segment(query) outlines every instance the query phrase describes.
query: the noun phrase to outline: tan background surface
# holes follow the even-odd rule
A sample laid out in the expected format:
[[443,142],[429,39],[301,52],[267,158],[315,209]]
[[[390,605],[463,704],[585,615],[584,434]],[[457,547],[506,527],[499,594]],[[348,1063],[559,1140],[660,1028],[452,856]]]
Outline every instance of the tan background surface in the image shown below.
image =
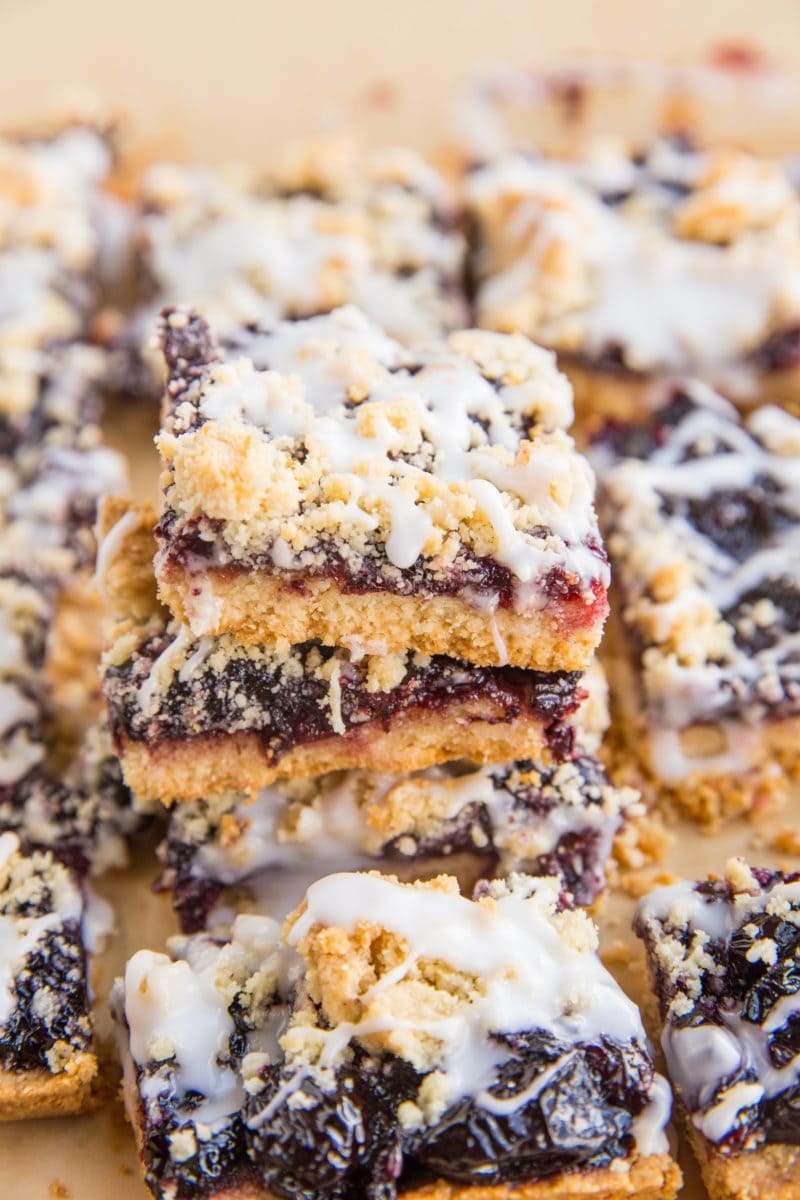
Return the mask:
[[[475,67],[503,59],[526,63],[551,62],[577,51],[599,51],[696,60],[712,43],[751,40],[800,80],[800,3],[796,0],[602,0],[557,0],[406,0],[391,4],[368,0],[215,0],[142,0],[138,3],[97,3],[90,0],[0,0],[0,124],[19,123],[41,113],[50,97],[64,86],[87,85],[127,113],[145,144],[215,161],[244,154],[261,163],[287,138],[317,130],[345,117],[354,118],[373,140],[406,138],[426,149],[438,144],[446,133],[456,88]],[[119,1110],[110,1100],[100,1114],[91,1118],[0,1126],[0,1200],[144,1200],[130,1139]],[[118,905],[119,931],[100,968],[100,994],[127,956],[142,944],[158,948],[171,928],[167,900],[151,895],[148,884],[155,873],[151,847],[124,878],[102,882],[100,890]],[[757,828],[740,822],[712,841],[686,826],[678,827],[665,867],[689,876],[721,868],[729,853],[739,851],[763,862],[775,859],[758,846],[777,823],[798,821],[800,814],[783,812]],[[108,430],[118,445],[138,446],[134,464],[139,490],[149,490],[155,474],[147,419],[116,413]],[[616,897],[602,915],[604,942],[629,941],[630,900]],[[800,150],[800,107],[783,114],[783,142]],[[637,957],[619,975],[634,995],[641,990],[640,962]],[[686,1200],[702,1195],[689,1163]]]

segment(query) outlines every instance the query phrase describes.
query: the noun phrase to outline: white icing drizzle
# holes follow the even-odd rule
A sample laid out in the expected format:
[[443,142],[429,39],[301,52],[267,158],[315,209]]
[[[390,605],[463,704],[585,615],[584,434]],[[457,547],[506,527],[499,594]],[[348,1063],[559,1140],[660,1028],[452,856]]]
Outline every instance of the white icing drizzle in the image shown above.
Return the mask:
[[[642,166],[633,164],[626,149],[609,140],[596,141],[576,160],[506,156],[471,174],[467,184],[468,202],[482,227],[483,250],[478,256],[479,285],[477,304],[482,324],[498,329],[519,328],[548,345],[593,356],[620,346],[626,366],[639,371],[701,371],[710,375],[758,347],[774,329],[792,325],[800,315],[800,205],[789,180],[776,164],[728,151],[677,151],[668,143],[655,142]],[[602,195],[622,193],[627,199],[612,205],[603,202]]]
[[[778,883],[762,891],[751,876],[753,891],[736,891],[732,900],[700,893],[690,881],[658,888],[640,902],[637,918],[647,936],[654,941],[659,962],[667,963],[678,989],[665,1019],[662,1042],[671,1077],[685,1098],[694,1125],[711,1142],[721,1142],[732,1130],[739,1113],[796,1085],[800,1079],[800,1054],[778,1069],[772,1064],[768,1039],[800,1012],[800,995],[784,995],[773,1005],[762,1025],[743,1019],[740,1005],[717,1005],[718,1025],[706,1021],[688,1026],[677,1026],[672,1015],[688,1010],[700,989],[703,971],[714,972],[713,961],[702,952],[707,942],[724,942],[753,915],[767,911],[797,923],[800,906],[800,883]],[[671,952],[672,930],[687,930],[695,936],[688,950]],[[747,885],[747,867],[741,863],[742,884]],[[774,944],[763,946],[764,954],[771,954]]]
[[[777,628],[762,649],[736,645],[734,621],[770,632],[780,613],[766,592],[770,581],[784,580],[790,587],[800,588],[800,420],[769,406],[742,420],[724,400],[697,383],[683,386],[697,406],[667,434],[666,440],[645,459],[612,460],[600,445],[594,458],[604,490],[611,553],[624,597],[624,619],[644,646],[642,673],[655,765],[664,778],[679,779],[699,768],[714,774],[748,765],[759,743],[755,722],[777,702],[800,705],[800,634]],[[679,513],[682,502],[711,501],[719,490],[745,491],[762,479],[770,480],[775,494],[767,501],[779,506],[785,518],[770,538],[740,563]],[[694,721],[716,721],[727,746],[704,761],[686,755],[677,733]],[[743,698],[743,720],[728,720],[724,712],[732,697]],[[752,591],[764,596],[727,620],[724,615]],[[665,502],[674,507],[671,513],[662,509]]]
[[218,1061],[228,1055],[228,1041],[235,1029],[223,997],[214,985],[212,955],[208,964],[190,964],[184,960],[172,961],[168,956],[144,950],[136,953],[127,964],[125,975],[125,1014],[130,1032],[130,1045],[133,1058],[141,1067],[154,1059],[174,1056],[181,1091],[199,1091],[207,1098],[195,1112],[196,1120],[212,1122],[238,1109],[243,1101],[240,1086],[233,1070]]
[[431,343],[446,329],[463,325],[466,307],[455,285],[462,268],[464,241],[459,231],[436,226],[434,209],[452,205],[443,179],[411,151],[396,151],[389,176],[374,155],[355,167],[357,186],[344,196],[264,195],[250,181],[211,171],[165,164],[152,168],[145,178],[142,197],[148,209],[139,217],[135,234],[147,270],[158,287],[159,300],[139,321],[146,328],[165,303],[198,304],[221,332],[231,332],[243,324],[269,325],[286,316],[306,315],[355,302],[405,344]]

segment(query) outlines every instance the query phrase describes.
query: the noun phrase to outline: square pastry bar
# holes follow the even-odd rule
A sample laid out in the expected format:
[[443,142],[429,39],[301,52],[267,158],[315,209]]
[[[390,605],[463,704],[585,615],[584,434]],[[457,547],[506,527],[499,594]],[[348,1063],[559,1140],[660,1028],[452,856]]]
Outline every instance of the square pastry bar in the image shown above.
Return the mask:
[[102,512],[100,561],[114,619],[102,669],[111,730],[128,785],[141,798],[193,800],[228,790],[254,794],[280,777],[302,778],[353,767],[400,772],[467,757],[478,762],[509,761],[516,756],[563,759],[571,753],[575,734],[571,718],[586,695],[579,672],[539,672],[510,667],[480,667],[451,657],[406,651],[388,654],[359,654],[313,642],[241,643],[231,634],[197,637],[156,602],[152,572],[153,516],[148,510],[109,501]]
[[98,1067],[93,1044],[86,938],[86,903],[76,875],[47,852],[23,850],[17,837],[9,832],[0,834],[0,1120],[72,1114],[83,1111],[89,1103]]
[[[0,577],[0,832],[15,831],[26,845],[48,849],[80,873],[95,873],[126,863],[125,841],[142,825],[143,817],[134,811],[108,737],[85,695],[98,666],[96,656],[76,654],[74,646],[60,646],[58,589],[49,580],[8,572]],[[62,712],[61,671],[81,690],[81,713]],[[88,619],[96,621],[96,612],[90,609]]]
[[800,360],[800,198],[780,164],[730,148],[696,149],[683,138],[657,139],[643,155],[607,138],[594,141],[576,158],[507,156],[473,171],[466,182],[468,205],[476,232],[473,262],[478,325],[502,331],[520,331],[556,350],[574,382],[579,412],[632,420],[648,405],[648,382],[662,374],[691,374],[726,387],[746,407],[769,401],[796,405]]
[[606,886],[605,872],[614,839],[628,815],[638,812],[638,792],[612,786],[595,756],[580,753],[566,762],[544,766],[528,761],[480,767],[458,764],[397,776],[357,771],[271,785],[249,802],[246,797],[224,796],[174,806],[160,854],[166,866],[157,886],[169,889],[184,932],[194,932],[215,925],[215,908],[234,888],[241,889],[264,911],[280,888],[288,895],[320,875],[339,869],[412,869],[421,874],[435,873],[436,867],[483,878],[505,876],[515,871],[558,877],[569,903],[591,905]]
[[517,876],[507,885],[494,883],[473,900],[461,896],[454,877],[407,885],[380,875],[343,873],[318,880],[282,929],[268,918],[240,915],[228,943],[203,935],[170,941],[170,956],[143,950],[133,956],[115,990],[128,1114],[136,1132],[145,1178],[154,1197],[235,1196],[241,1200],[355,1200],[403,1196],[413,1200],[475,1200],[674,1197],[681,1174],[668,1154],[665,1127],[670,1112],[670,1088],[656,1074],[638,1011],[598,960],[595,928],[583,911],[560,911],[558,883]]
[[98,295],[103,245],[103,186],[112,164],[112,153],[108,134],[98,124],[77,119],[41,134],[22,137],[0,136],[0,357],[10,356],[19,367],[50,345],[85,335]]
[[240,346],[219,349],[205,320],[189,309],[165,313],[160,336],[169,374],[162,436],[164,506],[156,567],[161,597],[197,636],[232,633],[241,641],[317,640],[361,652],[445,654],[481,665],[510,665],[546,671],[584,669],[593,656],[607,613],[608,568],[594,515],[594,475],[564,430],[573,418],[571,390],[549,354],[522,338],[475,331],[456,332],[438,350],[411,356],[355,308],[304,321],[286,322],[265,333],[242,331]]
[[659,786],[676,796],[692,812],[706,819],[754,805],[763,791],[798,771],[800,748],[800,420],[769,405],[744,418],[702,384],[689,384],[661,394],[660,405],[650,419],[632,424],[608,423],[594,443],[594,460],[601,478],[603,509],[622,615],[608,662],[628,743]]
[[362,155],[346,140],[335,139],[297,146],[270,179],[260,178],[244,168],[228,172],[166,164],[155,166],[145,175],[133,228],[135,284],[141,308],[118,338],[115,353],[119,387],[129,392],[160,393],[163,367],[149,349],[159,310],[166,304],[192,303],[199,306],[220,333],[232,333],[240,328],[321,313],[350,302],[359,305],[398,339],[410,345],[427,344],[466,323],[468,310],[464,293],[465,247],[451,190],[439,173],[410,149],[386,149]]
[[800,875],[749,867],[741,858],[730,860],[723,876],[699,883],[683,882],[655,890],[640,903],[635,928],[644,941],[663,1028],[662,1042],[670,1074],[685,1112],[688,1131],[712,1200],[791,1200],[800,1191],[800,1067],[798,965],[800,950]]

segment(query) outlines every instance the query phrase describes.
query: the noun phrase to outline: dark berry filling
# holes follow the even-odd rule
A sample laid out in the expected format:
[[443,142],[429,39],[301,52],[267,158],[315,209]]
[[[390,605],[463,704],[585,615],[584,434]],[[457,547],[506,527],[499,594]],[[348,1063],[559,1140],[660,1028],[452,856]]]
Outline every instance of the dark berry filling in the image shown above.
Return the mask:
[[[293,671],[271,666],[256,655],[232,656],[219,671],[200,667],[188,681],[176,674],[161,698],[156,714],[143,713],[137,692],[156,659],[169,644],[167,636],[157,635],[144,642],[136,658],[107,670],[105,681],[114,736],[149,742],[242,732],[257,733],[273,762],[292,747],[332,736],[328,681],[307,663],[327,660],[335,652],[312,642],[294,649]],[[561,722],[583,699],[577,672],[540,673],[508,667],[480,668],[441,656],[408,659],[406,674],[401,683],[387,692],[368,690],[364,662],[343,663],[339,677],[341,719],[346,733],[371,722],[386,731],[397,714],[413,709],[435,713],[466,702],[483,702],[503,712],[490,720],[510,720],[527,714],[545,722],[548,734],[560,747]]]

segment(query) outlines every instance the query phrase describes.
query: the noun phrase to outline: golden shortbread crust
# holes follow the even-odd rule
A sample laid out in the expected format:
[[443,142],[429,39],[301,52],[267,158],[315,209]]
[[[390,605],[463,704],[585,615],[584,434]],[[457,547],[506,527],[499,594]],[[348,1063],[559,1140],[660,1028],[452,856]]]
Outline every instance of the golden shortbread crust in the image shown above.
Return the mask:
[[[575,602],[563,613],[543,609],[524,616],[502,607],[489,615],[452,596],[402,596],[379,591],[362,594],[344,594],[330,578],[304,578],[299,587],[261,571],[213,571],[200,575],[167,566],[158,572],[159,596],[177,618],[193,627],[198,634],[234,633],[241,642],[258,643],[284,638],[295,644],[317,639],[326,645],[354,645],[391,654],[411,648],[430,655],[446,655],[479,665],[509,665],[542,671],[583,670],[589,665],[602,634],[602,616],[581,628],[570,619]],[[192,594],[199,586],[203,590],[202,612]]]

